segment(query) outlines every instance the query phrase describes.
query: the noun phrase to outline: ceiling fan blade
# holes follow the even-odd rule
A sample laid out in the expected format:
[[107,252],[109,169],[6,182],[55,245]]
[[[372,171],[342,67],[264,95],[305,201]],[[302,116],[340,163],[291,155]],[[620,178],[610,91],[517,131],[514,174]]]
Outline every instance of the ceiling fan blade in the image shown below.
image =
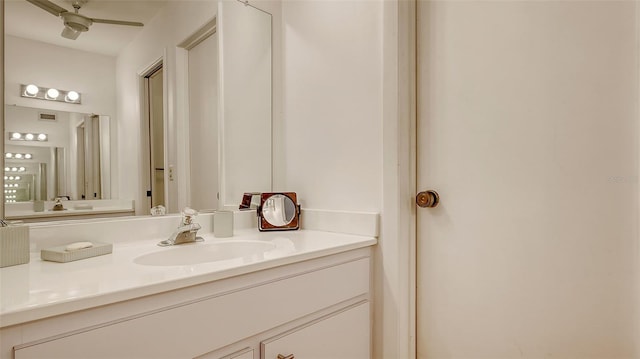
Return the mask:
[[81,32],[82,31],[76,31],[69,27],[65,26],[61,34],[62,37],[73,40],[77,39],[80,36]]
[[144,24],[139,22],[123,21],[115,20],[102,19],[98,19],[92,18],[91,20],[95,23],[99,23],[110,24],[119,25],[136,26],[140,26],[140,27],[144,26]]
[[67,10],[59,6],[58,5],[47,0],[25,0],[32,4],[39,7],[44,10],[56,16],[60,16],[63,13],[68,12]]

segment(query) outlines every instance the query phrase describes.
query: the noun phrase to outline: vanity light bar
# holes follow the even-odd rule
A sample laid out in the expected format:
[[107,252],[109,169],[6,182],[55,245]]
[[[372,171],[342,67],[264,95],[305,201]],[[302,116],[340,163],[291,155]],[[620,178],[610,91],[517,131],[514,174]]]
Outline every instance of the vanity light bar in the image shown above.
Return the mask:
[[5,172],[22,172],[26,171],[26,168],[24,167],[6,167],[4,168]]
[[18,191],[14,189],[8,190],[10,189],[5,189],[4,192],[6,194],[11,193],[15,193]]
[[21,180],[21,177],[19,176],[9,176],[5,175],[4,178],[5,181],[16,181]]
[[48,135],[44,133],[30,133],[12,132],[8,132],[8,139],[14,141],[29,141],[44,142],[48,141]]
[[8,159],[18,159],[20,160],[25,159],[29,160],[33,158],[33,155],[28,153],[14,153],[9,152],[5,153],[5,158]]
[[38,99],[42,100],[63,102],[64,103],[81,104],[81,95],[79,92],[71,90],[61,90],[53,88],[40,87],[33,84],[29,84],[25,85],[22,83],[20,93],[22,97]]
[[15,188],[19,187],[19,184],[17,183],[9,184],[5,183],[4,186],[6,188]]

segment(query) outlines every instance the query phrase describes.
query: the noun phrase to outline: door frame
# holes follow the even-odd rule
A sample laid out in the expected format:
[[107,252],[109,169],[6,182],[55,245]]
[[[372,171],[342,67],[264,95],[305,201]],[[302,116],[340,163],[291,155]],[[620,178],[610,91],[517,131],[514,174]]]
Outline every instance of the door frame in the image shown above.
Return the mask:
[[376,249],[375,274],[374,329],[374,358],[416,358],[416,211],[415,200],[417,175],[416,166],[416,118],[416,0],[394,2],[383,2],[383,95],[383,138],[383,187],[381,235]]

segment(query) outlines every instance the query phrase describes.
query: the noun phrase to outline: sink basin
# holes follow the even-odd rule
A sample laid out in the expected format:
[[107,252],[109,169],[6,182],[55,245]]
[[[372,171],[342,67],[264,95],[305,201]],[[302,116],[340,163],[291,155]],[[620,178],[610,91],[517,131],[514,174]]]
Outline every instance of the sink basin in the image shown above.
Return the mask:
[[134,259],[134,263],[142,265],[153,266],[179,266],[221,261],[244,258],[249,261],[257,260],[261,259],[265,252],[275,249],[275,244],[269,242],[237,240],[223,242],[183,244],[175,246],[167,247],[163,250],[150,253],[139,256]]

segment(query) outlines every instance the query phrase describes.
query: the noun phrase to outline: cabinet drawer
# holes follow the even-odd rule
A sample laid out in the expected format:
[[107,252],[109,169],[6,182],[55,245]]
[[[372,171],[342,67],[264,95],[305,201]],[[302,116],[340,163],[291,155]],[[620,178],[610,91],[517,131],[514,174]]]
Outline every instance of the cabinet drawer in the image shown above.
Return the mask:
[[280,359],[285,358],[292,359],[296,358],[301,359],[341,359],[370,359],[370,317],[369,302],[364,302],[348,309],[318,320],[307,325],[292,330],[276,337],[261,342],[261,359]]

